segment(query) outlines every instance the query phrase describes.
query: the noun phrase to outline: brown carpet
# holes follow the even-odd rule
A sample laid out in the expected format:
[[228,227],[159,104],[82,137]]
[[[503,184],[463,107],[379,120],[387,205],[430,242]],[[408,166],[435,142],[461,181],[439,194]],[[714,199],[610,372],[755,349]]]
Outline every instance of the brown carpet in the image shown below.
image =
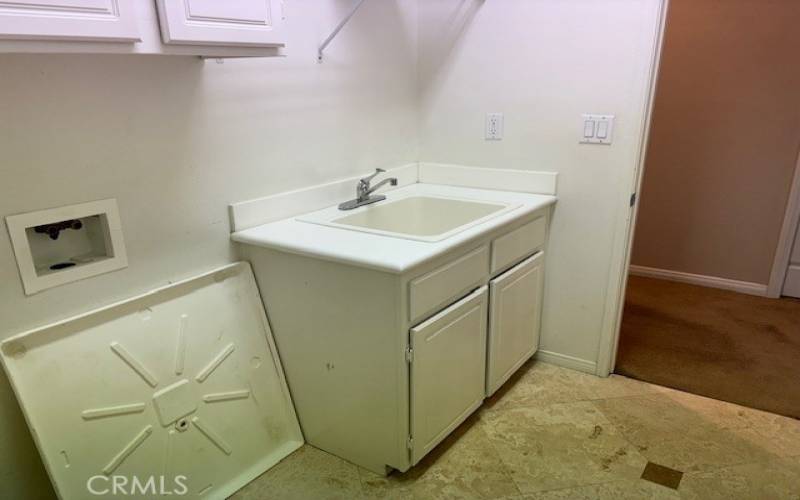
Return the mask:
[[619,374],[701,395],[789,416],[800,418],[800,299],[770,299],[656,279],[631,276],[628,289],[615,371]]

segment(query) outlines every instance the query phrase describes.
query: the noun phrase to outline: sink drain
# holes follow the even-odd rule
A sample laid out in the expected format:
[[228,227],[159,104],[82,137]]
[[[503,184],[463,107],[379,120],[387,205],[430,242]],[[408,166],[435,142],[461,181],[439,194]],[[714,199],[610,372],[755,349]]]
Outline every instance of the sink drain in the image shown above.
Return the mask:
[[183,432],[186,431],[189,427],[189,421],[185,418],[179,420],[175,423],[175,427],[179,432]]

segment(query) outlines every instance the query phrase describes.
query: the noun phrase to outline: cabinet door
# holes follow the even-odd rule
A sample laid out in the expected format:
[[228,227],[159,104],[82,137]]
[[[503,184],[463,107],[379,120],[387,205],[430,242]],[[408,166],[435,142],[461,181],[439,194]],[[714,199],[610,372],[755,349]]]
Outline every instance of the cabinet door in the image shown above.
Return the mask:
[[0,38],[5,39],[30,40],[43,39],[81,41],[114,41],[131,42],[140,41],[134,4],[135,0],[14,0],[10,1],[0,0]]
[[238,46],[281,46],[285,44],[285,31],[281,0],[157,0],[160,21],[163,40],[165,44],[188,44]]
[[483,402],[485,379],[487,305],[487,288],[485,286],[411,330],[410,334],[411,360],[411,417],[412,463],[415,464],[473,412]]
[[486,385],[486,396],[491,395],[528,359],[537,351],[539,342],[543,280],[543,270],[544,254],[540,252],[490,282],[490,314]]

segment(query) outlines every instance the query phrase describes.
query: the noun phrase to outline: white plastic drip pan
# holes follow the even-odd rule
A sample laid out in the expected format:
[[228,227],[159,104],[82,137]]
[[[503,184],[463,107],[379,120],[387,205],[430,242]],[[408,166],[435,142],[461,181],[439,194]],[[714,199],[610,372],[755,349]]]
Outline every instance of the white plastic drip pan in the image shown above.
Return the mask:
[[2,360],[57,493],[62,499],[82,499],[94,497],[93,491],[110,495],[114,480],[125,484],[116,496],[151,498],[161,496],[196,498],[226,498],[302,445],[303,439],[260,297],[249,264],[238,263],[60,323],[12,337],[1,344]]

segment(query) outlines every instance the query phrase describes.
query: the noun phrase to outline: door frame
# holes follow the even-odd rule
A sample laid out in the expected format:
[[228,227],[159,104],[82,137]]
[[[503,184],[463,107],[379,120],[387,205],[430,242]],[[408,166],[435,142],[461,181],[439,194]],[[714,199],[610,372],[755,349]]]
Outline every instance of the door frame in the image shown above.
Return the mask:
[[[648,93],[645,103],[645,111],[642,126],[642,136],[640,141],[637,164],[630,193],[626,193],[624,202],[626,206],[620,212],[620,222],[623,228],[618,234],[612,259],[603,321],[595,370],[596,376],[607,377],[613,371],[615,364],[631,258],[635,226],[639,204],[638,199],[641,188],[646,157],[650,136],[651,126],[666,29],[667,15],[671,0],[661,0],[658,23],[654,35]],[[628,196],[636,196],[635,202],[631,205]]]
[[782,292],[796,236],[800,222],[800,151],[798,156],[788,202],[772,268],[766,296],[772,298],[779,298]]

